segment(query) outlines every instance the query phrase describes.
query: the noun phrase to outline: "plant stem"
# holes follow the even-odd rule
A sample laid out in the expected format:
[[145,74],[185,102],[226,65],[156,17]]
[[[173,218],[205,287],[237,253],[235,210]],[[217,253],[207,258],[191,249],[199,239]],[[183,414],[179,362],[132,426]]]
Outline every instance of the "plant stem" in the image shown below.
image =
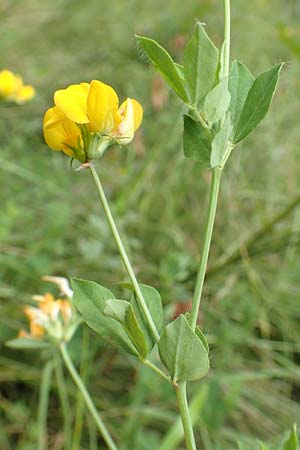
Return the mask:
[[146,366],[150,368],[160,376],[166,380],[170,383],[172,384],[172,379],[159,368],[149,360],[147,359],[143,359],[142,361]]
[[72,417],[71,419],[71,409],[64,376],[63,371],[62,363],[60,354],[55,350],[54,357],[55,369],[57,384],[58,391],[62,408],[63,413],[64,425],[64,446],[65,450],[70,449],[71,443]]
[[[196,279],[193,301],[191,316],[191,325],[194,330],[196,328],[203,287],[206,271],[211,242],[212,235],[214,224],[217,205],[222,169],[217,167],[212,170],[212,174],[210,194],[209,205],[204,240],[199,267]],[[225,45],[224,66],[224,75],[228,85],[229,67],[230,61],[231,23],[230,0],[224,0],[224,41]]]
[[44,369],[43,369],[40,387],[39,397],[38,416],[38,450],[45,450],[49,447],[46,445],[47,427],[47,418],[48,410],[49,396],[51,385],[51,378],[53,370],[53,366],[52,361],[48,361],[45,365]]
[[[79,391],[77,391],[76,402],[75,424],[74,425],[72,444],[72,450],[79,450],[80,446],[83,425],[84,413],[85,406],[84,401]],[[89,331],[85,325],[82,330],[81,360],[80,363],[80,376],[85,384],[87,380],[89,371],[89,344],[90,346]]]
[[192,309],[191,314],[191,325],[194,330],[196,328],[203,287],[206,270],[211,242],[214,223],[218,198],[219,189],[222,170],[217,167],[212,170],[212,174],[209,203],[207,220],[206,225],[203,245],[201,255],[200,263],[197,275],[195,286]]
[[[204,240],[201,255],[199,267],[196,280],[191,315],[191,325],[194,330],[196,329],[203,287],[206,271],[212,236],[216,212],[220,184],[222,168],[217,167],[212,170],[209,204],[207,220],[205,230]],[[196,450],[196,445],[193,431],[193,427],[187,399],[186,382],[180,384],[176,390],[181,418],[183,426],[187,450]],[[230,0],[224,0],[224,73],[223,75],[228,84],[230,57],[230,34],[231,30],[230,5]]]
[[190,412],[187,399],[186,386],[186,382],[182,382],[178,387],[175,387],[175,389],[178,401],[179,409],[183,427],[186,445],[187,450],[197,450],[193,429],[192,421],[191,419]]
[[103,438],[107,445],[110,450],[118,450],[118,449],[111,436],[103,421],[98,412],[92,400],[73,363],[70,357],[65,344],[63,342],[60,346],[60,350],[64,361],[74,382],[81,393],[88,409],[92,416]]
[[150,313],[140,288],[129,260],[124,246],[120,236],[118,230],[111,212],[99,177],[92,163],[90,163],[90,168],[92,175],[94,181],[96,186],[99,197],[105,213],[112,233],[116,244],[122,259],[124,265],[134,289],[138,301],[144,317],[148,324],[154,339],[157,343],[159,339],[159,334]]
[[224,76],[227,80],[227,84],[228,83],[229,71],[230,61],[230,57],[231,25],[231,21],[230,0],[224,0],[224,40],[225,44],[224,65]]
[[[181,443],[184,439],[184,433],[180,416],[173,424],[168,431],[163,437],[159,444],[158,448],[155,450],[173,450],[179,448]],[[189,408],[191,417],[192,425],[195,425],[199,420],[199,416],[203,410],[204,406],[207,396],[207,385],[203,384],[199,386],[198,390],[193,398]]]

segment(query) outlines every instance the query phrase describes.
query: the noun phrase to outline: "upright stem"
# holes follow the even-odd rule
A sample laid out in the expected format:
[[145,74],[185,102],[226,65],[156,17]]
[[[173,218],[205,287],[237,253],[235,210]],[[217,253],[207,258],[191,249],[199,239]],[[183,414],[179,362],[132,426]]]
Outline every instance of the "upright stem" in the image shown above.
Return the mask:
[[224,77],[227,78],[227,83],[228,81],[229,72],[230,60],[230,52],[231,30],[231,17],[230,4],[230,0],[224,0],[224,39],[225,45],[224,66]]
[[107,445],[110,450],[118,450],[118,449],[111,436],[103,421],[98,412],[89,394],[76,369],[70,357],[65,344],[64,343],[60,345],[60,349],[62,356],[72,378],[82,395],[87,407],[93,418],[103,438]]
[[71,436],[72,424],[71,409],[65,380],[63,370],[61,358],[60,354],[56,350],[54,354],[55,371],[56,375],[57,385],[59,395],[62,408],[64,424],[64,446],[65,450],[69,450],[71,445]]
[[105,213],[112,233],[116,244],[122,259],[124,265],[134,289],[135,292],[144,317],[148,324],[154,339],[157,343],[159,339],[159,334],[150,313],[139,285],[136,278],[128,257],[120,236],[118,230],[111,212],[99,177],[92,163],[90,163],[90,168],[94,182],[95,182],[96,188]]
[[39,399],[38,414],[38,450],[46,450],[48,447],[46,443],[47,429],[47,418],[48,410],[49,396],[51,385],[51,378],[53,370],[53,366],[52,361],[48,361],[45,366],[42,373],[42,377],[40,387]]
[[[85,406],[84,401],[78,390],[76,398],[76,406],[75,421],[73,433],[72,446],[72,450],[79,450],[80,446],[83,424],[84,412]],[[89,331],[87,327],[83,327],[82,334],[81,356],[80,367],[80,376],[83,382],[86,384],[89,370],[89,356],[88,358],[90,341],[89,336]]]
[[194,330],[196,327],[197,321],[201,299],[204,281],[207,265],[213,230],[214,224],[217,205],[220,182],[222,169],[218,168],[213,168],[212,174],[209,203],[207,220],[205,230],[204,240],[202,249],[200,262],[196,280],[191,315],[191,325]]
[[[191,325],[194,330],[196,329],[197,321],[205,276],[210,248],[214,224],[216,212],[219,191],[222,169],[217,167],[212,170],[212,174],[208,213],[205,230],[204,240],[201,255],[199,267],[196,280],[192,307],[191,316]],[[196,447],[191,417],[187,399],[186,383],[181,383],[176,390],[181,417],[186,441],[187,450],[196,450]],[[224,50],[224,77],[228,82],[230,58],[230,0],[224,0]]]
[[197,450],[193,429],[192,421],[190,416],[190,412],[187,399],[186,386],[186,381],[175,388],[177,396],[180,414],[182,422],[187,450]]

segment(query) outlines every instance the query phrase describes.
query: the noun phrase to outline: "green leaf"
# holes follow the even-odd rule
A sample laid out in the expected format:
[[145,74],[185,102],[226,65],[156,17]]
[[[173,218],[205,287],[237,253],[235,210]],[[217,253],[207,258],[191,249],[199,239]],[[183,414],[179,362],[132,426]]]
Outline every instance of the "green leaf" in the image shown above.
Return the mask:
[[199,338],[204,346],[207,352],[208,355],[209,353],[209,347],[208,342],[206,338],[206,337],[203,332],[199,326],[197,326],[196,329],[196,333]]
[[113,292],[94,282],[80,279],[72,278],[71,283],[74,292],[72,302],[80,313],[83,319],[93,330],[102,335],[111,337],[126,351],[136,356],[137,352],[125,332],[121,324],[118,323],[112,318],[105,316],[104,311],[107,300],[114,298]]
[[173,60],[169,53],[159,44],[155,40],[140,36],[136,35],[136,38],[140,46],[143,50],[156,69],[160,72],[162,76],[175,93],[186,102],[188,102],[188,98],[185,87],[185,82],[180,67]]
[[158,345],[160,356],[162,361],[168,369],[170,374],[172,377],[174,382],[186,381],[190,381],[202,378],[206,374],[209,369],[209,360],[207,351],[198,335],[193,331],[184,315],[180,315],[176,320],[167,325],[163,332]]
[[132,306],[129,302],[122,300],[111,299],[106,301],[106,306],[104,310],[105,314],[119,322],[123,327],[125,332],[143,359],[146,357],[148,353],[147,346],[144,334],[142,330],[137,321],[137,319]]
[[222,167],[226,161],[225,160],[226,152],[229,144],[229,140],[231,133],[232,128],[231,121],[231,116],[228,112],[224,123],[219,131],[215,136],[212,143],[212,148],[210,162],[212,168],[220,166]]
[[192,105],[197,106],[205,97],[214,85],[216,81],[216,75],[219,59],[219,52],[218,50],[208,36],[203,25],[197,21],[193,35],[189,42],[187,44],[184,53],[184,72],[186,81],[190,93]]
[[28,337],[24,337],[20,338],[17,338],[6,342],[5,346],[15,349],[35,349],[50,348],[51,344],[41,340]]
[[235,134],[238,123],[248,94],[253,84],[255,79],[245,65],[238,61],[234,61],[232,64],[229,77],[229,91],[231,95],[231,99],[230,106],[232,129],[233,133]]
[[204,104],[204,113],[207,120],[212,125],[222,119],[225,115],[229,107],[231,97],[229,92],[227,86],[226,80],[223,80],[209,92],[205,99]]
[[284,444],[283,450],[298,450],[298,446],[299,442],[297,432],[297,428],[296,423],[293,427],[293,430],[292,430],[288,439]]
[[185,115],[184,118],[183,147],[185,157],[192,159],[200,163],[202,168],[210,168],[211,142],[212,141],[210,131],[202,126],[197,120],[197,122],[190,118],[189,116]]
[[259,75],[255,80],[248,94],[242,111],[240,117],[234,139],[235,144],[247,136],[263,119],[266,115],[270,107],[271,102],[277,86],[280,72],[284,64],[278,64],[269,70]]
[[[151,286],[139,284],[141,290],[146,304],[158,332],[160,332],[162,328],[163,322],[163,309],[162,304],[161,297],[159,293],[156,289]],[[146,321],[145,320],[139,305],[136,299],[136,295],[134,293],[130,301],[136,316],[138,323],[141,328],[146,339],[147,347],[149,353],[153,347],[155,343],[152,333]]]

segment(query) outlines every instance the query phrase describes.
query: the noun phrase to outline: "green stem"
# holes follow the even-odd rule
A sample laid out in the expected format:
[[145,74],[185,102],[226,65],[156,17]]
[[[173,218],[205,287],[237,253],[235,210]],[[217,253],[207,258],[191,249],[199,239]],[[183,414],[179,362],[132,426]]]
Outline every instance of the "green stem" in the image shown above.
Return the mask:
[[101,183],[98,175],[91,161],[90,166],[91,173],[96,186],[99,197],[105,213],[112,233],[116,244],[122,259],[124,265],[134,289],[136,294],[137,300],[138,301],[144,317],[148,324],[154,339],[157,343],[159,339],[159,334],[151,316],[143,295],[140,288],[129,260],[126,252],[113,217]]
[[147,359],[143,359],[142,361],[146,366],[150,368],[160,376],[166,380],[170,383],[172,384],[172,379],[160,369],[157,366]]
[[196,328],[203,287],[204,281],[207,265],[213,230],[216,212],[218,197],[221,175],[222,171],[219,167],[212,169],[212,174],[210,194],[208,213],[203,244],[199,268],[197,275],[195,286],[192,309],[191,314],[191,325],[194,330]]
[[49,447],[46,445],[47,427],[47,419],[48,409],[49,397],[51,386],[51,378],[53,370],[53,366],[52,361],[48,361],[45,365],[42,373],[42,377],[40,387],[39,399],[38,414],[38,450],[45,450]]
[[230,0],[224,0],[224,40],[225,44],[224,65],[224,76],[227,80],[227,84],[228,82],[229,73],[230,61],[230,57],[231,25],[231,21]]
[[[84,411],[85,407],[83,399],[78,390],[76,398],[76,404],[75,423],[73,433],[72,446],[72,450],[79,450],[80,446],[83,425]],[[82,330],[81,360],[80,363],[80,376],[85,384],[87,380],[89,371],[89,344],[90,346],[89,331],[85,325]]]
[[64,423],[64,446],[65,450],[70,449],[71,443],[71,437],[72,423],[71,410],[65,379],[64,377],[62,363],[60,355],[56,350],[54,356],[55,369],[57,384],[58,391],[62,408]]
[[188,404],[187,398],[186,385],[186,381],[175,388],[178,401],[179,409],[183,427],[186,445],[187,450],[197,450],[193,429],[193,427]]
[[118,450],[118,449],[111,436],[103,421],[98,412],[89,394],[76,369],[70,357],[65,344],[63,342],[60,347],[61,354],[65,363],[74,382],[81,393],[88,409],[92,416],[103,438],[107,445],[110,450]]
[[[167,432],[163,437],[159,444],[158,448],[155,450],[173,450],[179,448],[181,443],[184,439],[184,432],[181,421],[180,416],[172,425]],[[193,427],[199,420],[199,416],[204,406],[207,396],[207,387],[205,384],[199,385],[198,390],[194,396],[190,405],[190,414]]]

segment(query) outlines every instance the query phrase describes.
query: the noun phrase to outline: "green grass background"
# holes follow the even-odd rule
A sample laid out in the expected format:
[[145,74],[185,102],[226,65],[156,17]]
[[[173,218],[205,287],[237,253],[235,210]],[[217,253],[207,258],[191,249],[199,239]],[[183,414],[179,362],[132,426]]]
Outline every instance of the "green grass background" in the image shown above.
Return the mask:
[[[3,344],[26,325],[21,307],[31,301],[31,295],[52,290],[40,277],[45,274],[87,278],[109,287],[126,278],[100,206],[89,173],[70,169],[68,158],[47,148],[43,141],[41,128],[44,111],[51,105],[54,91],[72,83],[99,79],[114,86],[121,99],[130,96],[141,100],[145,114],[141,132],[129,150],[113,149],[97,164],[119,225],[128,245],[139,280],[154,286],[161,292],[168,319],[173,315],[176,304],[190,301],[206,210],[209,176],[191,161],[184,160],[181,147],[182,106],[172,93],[161,111],[154,110],[152,88],[154,73],[136,48],[134,32],[158,39],[180,62],[182,55],[181,41],[191,34],[195,17],[208,24],[206,28],[218,45],[222,43],[222,0],[166,0],[42,0],[2,0],[0,7],[0,68],[8,68],[23,75],[25,81],[37,87],[36,99],[22,107],[1,107],[0,112],[0,407],[0,448],[4,450],[35,450],[37,437],[37,408],[39,379],[46,357],[43,353],[8,350]],[[300,8],[297,0],[234,0],[232,4],[232,57],[240,59],[256,74],[279,61],[287,61],[270,114],[261,126],[235,150],[224,173],[201,315],[202,326],[210,341],[212,370],[205,381],[192,384],[189,392],[199,411],[195,427],[200,450],[236,450],[238,440],[253,449],[257,448],[257,438],[272,442],[276,450],[281,436],[300,417],[299,370],[300,330],[299,326],[300,268],[299,248],[300,218],[299,201],[283,219],[263,233],[248,246],[239,244],[299,196],[300,104]],[[127,450],[184,449],[182,441],[170,446],[162,437],[171,427],[177,416],[174,394],[164,382],[91,332],[80,330],[72,343],[71,351],[78,365],[83,354],[87,375],[87,384],[113,435],[120,439]],[[62,450],[62,420],[56,386],[53,382],[49,415],[49,450]],[[83,412],[81,448],[93,450],[104,448],[88,415]],[[238,250],[233,264],[221,264],[233,247]],[[68,379],[68,392],[76,410],[76,391]]]

